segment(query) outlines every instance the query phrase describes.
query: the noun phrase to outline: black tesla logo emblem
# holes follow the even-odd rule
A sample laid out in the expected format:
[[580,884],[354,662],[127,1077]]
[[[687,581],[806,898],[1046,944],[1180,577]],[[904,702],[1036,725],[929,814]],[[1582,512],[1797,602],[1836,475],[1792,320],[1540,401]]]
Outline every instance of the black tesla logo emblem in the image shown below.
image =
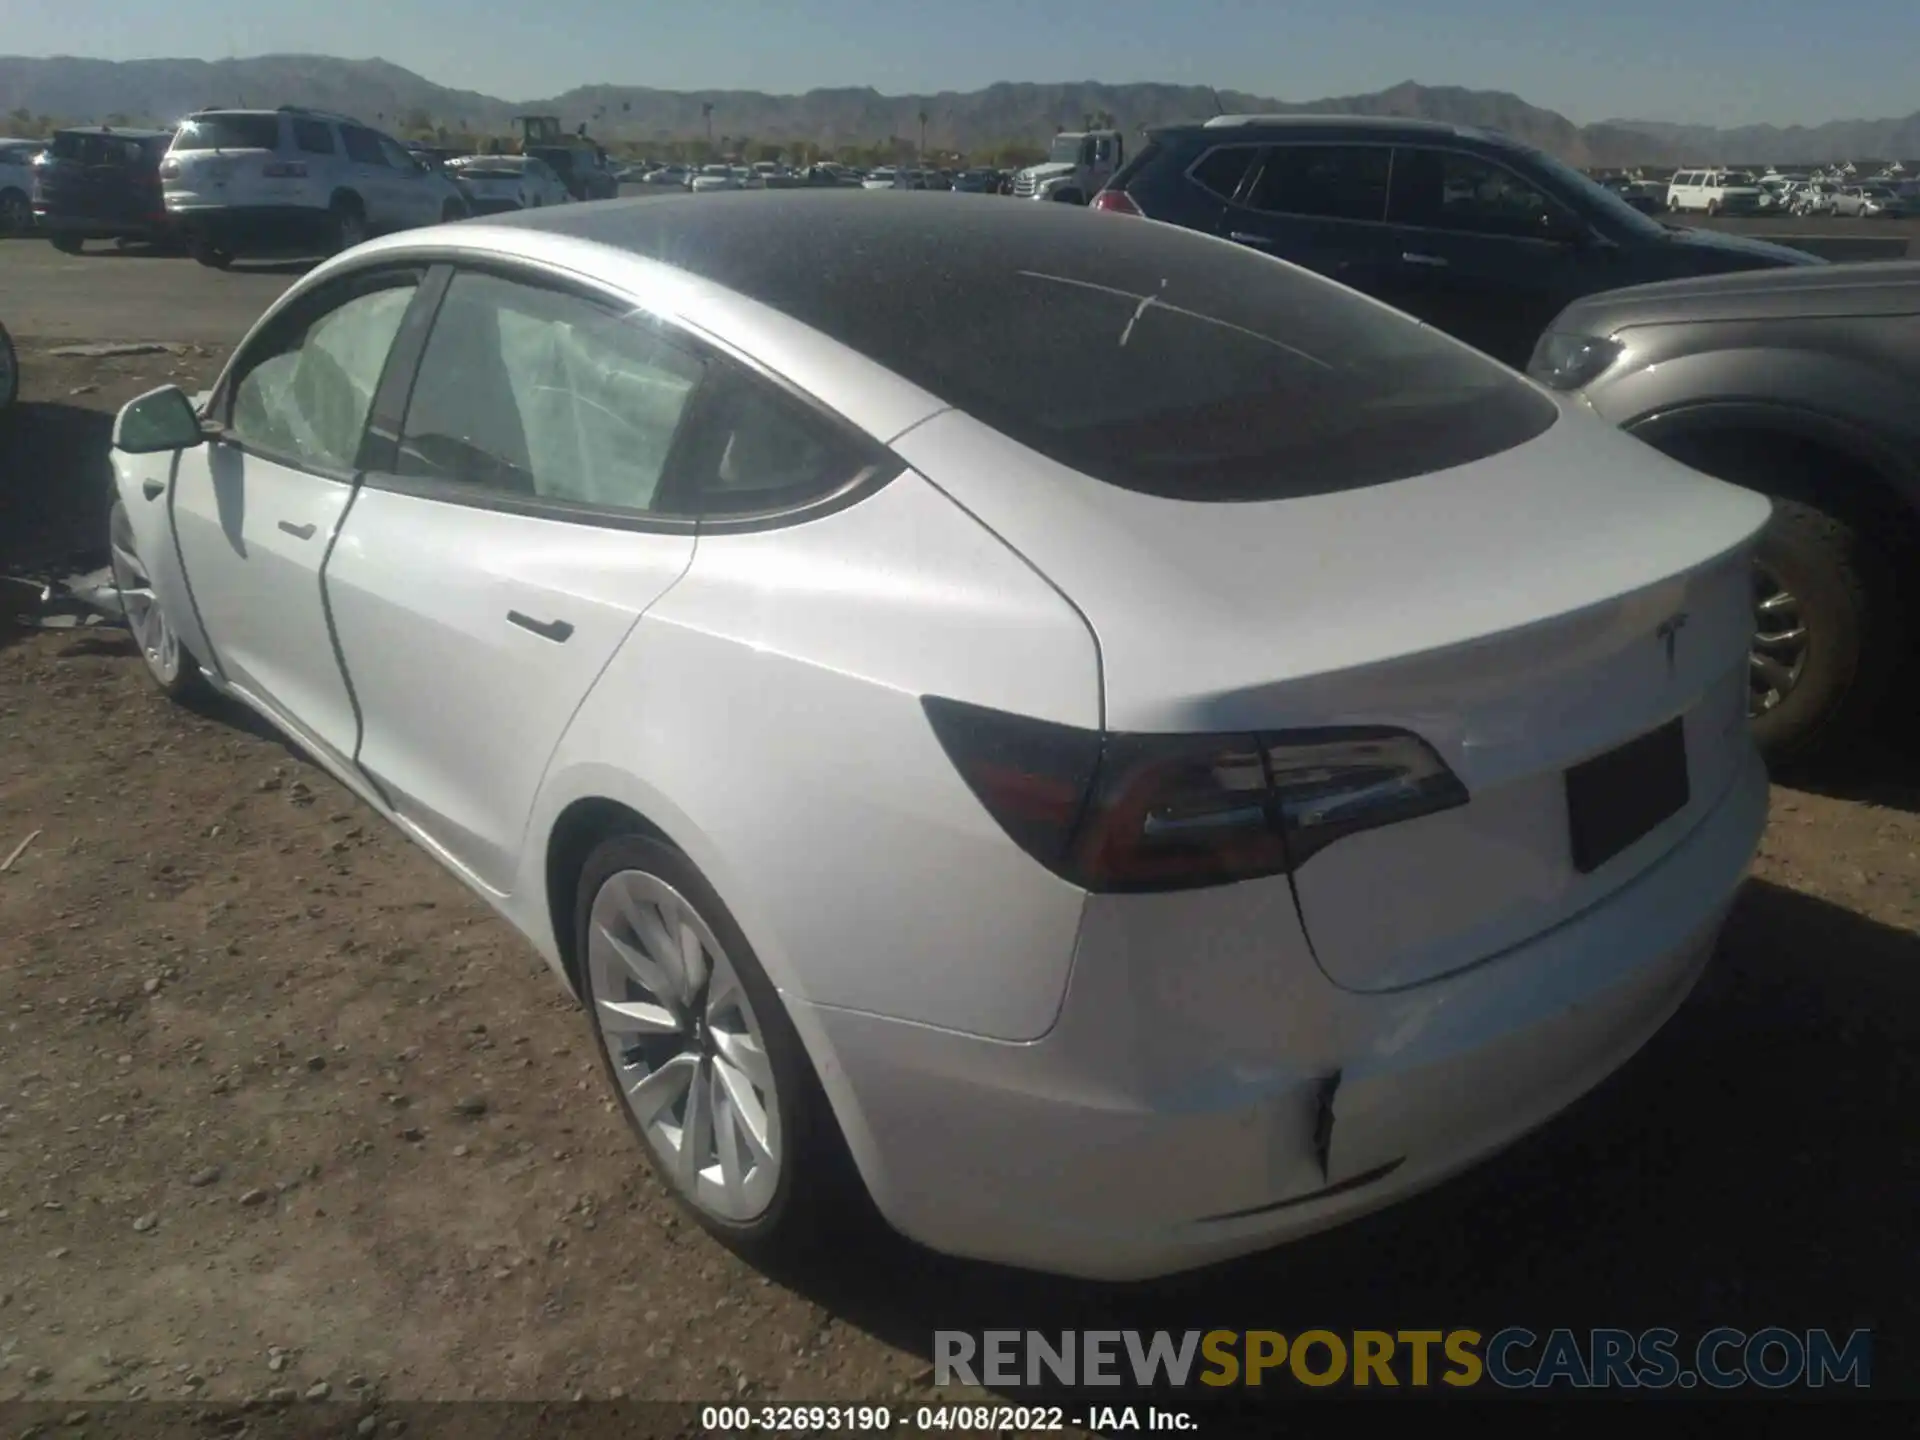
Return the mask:
[[1676,650],[1679,633],[1687,624],[1689,617],[1687,613],[1681,611],[1660,624],[1656,631],[1656,636],[1663,644],[1667,668],[1670,680],[1675,676],[1677,668]]

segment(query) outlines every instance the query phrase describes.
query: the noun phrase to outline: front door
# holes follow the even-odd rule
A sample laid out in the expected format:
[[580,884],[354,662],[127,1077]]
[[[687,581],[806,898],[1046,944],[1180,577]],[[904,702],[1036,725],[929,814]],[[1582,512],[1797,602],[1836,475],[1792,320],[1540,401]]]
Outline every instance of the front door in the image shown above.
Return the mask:
[[[1392,241],[1385,223],[1392,149],[1383,145],[1344,144],[1286,144],[1266,147],[1230,193],[1218,226],[1223,237],[1305,267],[1368,294],[1381,294]],[[1221,184],[1243,164],[1244,149],[1224,146],[1195,166],[1195,179],[1212,172]],[[1216,189],[1216,184],[1202,181],[1204,188]]]
[[1513,170],[1489,157],[1443,148],[1403,147],[1395,152],[1389,217],[1393,224],[1394,255],[1384,299],[1508,364],[1524,367],[1540,335],[1567,303],[1606,284],[1607,253],[1584,223]]
[[687,571],[696,546],[693,521],[664,515],[658,503],[703,361],[616,302],[492,274],[456,273],[435,319],[399,432],[376,454],[326,571],[326,590],[345,666],[365,720],[356,762],[408,828],[485,888],[508,892],[537,786],[568,721],[638,618]]
[[225,427],[222,437],[182,454],[172,488],[171,515],[187,582],[219,673],[278,717],[289,729],[343,763],[354,752],[358,729],[353,702],[337,661],[321,587],[322,566],[351,502],[362,431],[389,352],[417,288],[411,271],[355,277],[316,291],[254,336],[236,359],[211,409]]

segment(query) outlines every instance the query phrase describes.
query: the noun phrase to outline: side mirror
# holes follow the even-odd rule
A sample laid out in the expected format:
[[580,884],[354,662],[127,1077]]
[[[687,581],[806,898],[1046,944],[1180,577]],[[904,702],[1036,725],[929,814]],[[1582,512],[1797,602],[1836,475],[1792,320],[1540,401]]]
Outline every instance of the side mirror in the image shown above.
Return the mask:
[[187,396],[175,385],[165,385],[137,397],[122,408],[115,420],[112,441],[113,447],[127,454],[152,454],[181,451],[199,446],[205,438],[200,420]]

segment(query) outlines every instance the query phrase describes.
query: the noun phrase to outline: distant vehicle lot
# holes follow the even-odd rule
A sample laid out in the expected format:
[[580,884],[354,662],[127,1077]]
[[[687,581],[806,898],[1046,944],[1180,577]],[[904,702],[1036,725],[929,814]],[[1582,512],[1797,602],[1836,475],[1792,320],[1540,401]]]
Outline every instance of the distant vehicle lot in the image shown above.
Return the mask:
[[[134,249],[119,253],[102,247],[80,256],[62,255],[37,236],[0,242],[0,315],[17,336],[63,340],[153,340],[198,343],[234,341],[305,267],[298,261],[238,264],[226,273]],[[1715,219],[1706,227],[1778,239],[1838,261],[1920,257],[1920,219],[1874,220],[1840,219],[1786,219]],[[676,195],[684,193],[674,188],[625,185],[621,197]],[[973,203],[977,197],[956,198],[954,204]]]

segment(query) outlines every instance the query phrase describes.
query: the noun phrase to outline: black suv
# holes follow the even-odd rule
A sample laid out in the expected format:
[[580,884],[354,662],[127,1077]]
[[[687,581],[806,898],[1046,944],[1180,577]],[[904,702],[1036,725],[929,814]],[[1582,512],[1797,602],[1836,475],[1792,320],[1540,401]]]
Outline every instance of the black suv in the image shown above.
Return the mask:
[[1619,195],[1548,155],[1490,131],[1408,119],[1342,116],[1220,116],[1206,122],[1153,129],[1145,146],[1094,201],[1096,210],[1149,217],[1255,246],[1359,289],[1519,367],[1562,307],[1581,296],[1626,285],[1740,270],[1826,263],[1805,252],[1721,233],[1667,226],[1639,212]]

